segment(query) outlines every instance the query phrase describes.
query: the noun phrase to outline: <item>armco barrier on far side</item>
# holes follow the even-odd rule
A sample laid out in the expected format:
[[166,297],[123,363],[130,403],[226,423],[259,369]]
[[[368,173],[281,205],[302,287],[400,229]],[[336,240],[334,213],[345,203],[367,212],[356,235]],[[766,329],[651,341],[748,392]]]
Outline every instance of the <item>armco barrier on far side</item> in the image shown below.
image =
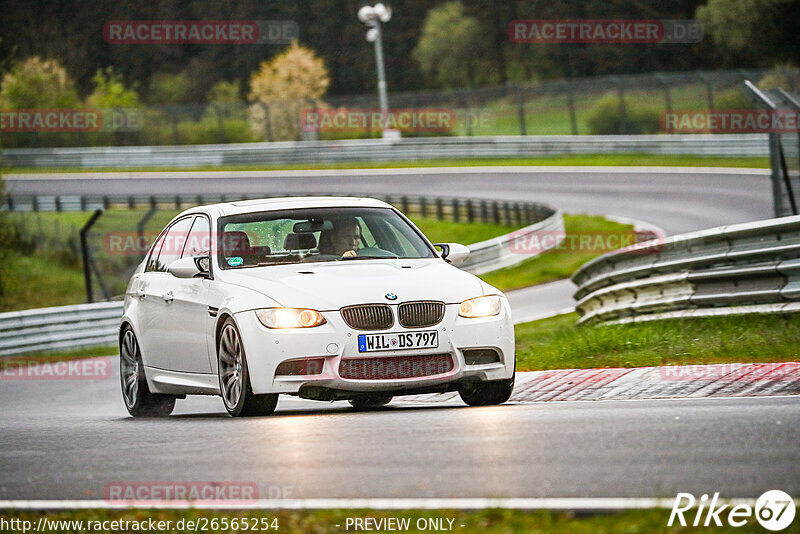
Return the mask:
[[577,154],[634,154],[712,156],[769,156],[769,143],[767,134],[665,134],[661,135],[573,135],[456,137],[277,142],[234,144],[171,146],[136,146],[26,149],[6,149],[2,151],[2,165],[11,167],[66,168],[172,168],[206,166],[301,164],[352,162],[408,161],[442,159],[487,158],[523,158]]

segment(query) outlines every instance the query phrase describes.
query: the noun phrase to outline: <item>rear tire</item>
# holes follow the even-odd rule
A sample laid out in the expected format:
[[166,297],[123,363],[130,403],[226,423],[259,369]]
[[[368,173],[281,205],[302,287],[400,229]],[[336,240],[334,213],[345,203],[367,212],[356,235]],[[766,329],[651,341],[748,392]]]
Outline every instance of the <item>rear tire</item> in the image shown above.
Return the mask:
[[240,334],[233,320],[229,317],[223,325],[217,342],[218,362],[218,371],[221,395],[226,409],[231,416],[236,417],[265,416],[272,414],[277,406],[278,394],[269,394],[257,395],[253,393],[250,385],[248,367]]
[[394,398],[390,395],[371,394],[357,397],[348,401],[354,409],[358,411],[376,409],[385,406]]
[[138,342],[134,333],[130,326],[126,326],[120,337],[120,378],[124,403],[129,414],[134,417],[167,417],[173,412],[176,400],[175,396],[155,394],[151,393],[147,384],[142,357]]
[[478,383],[465,386],[459,390],[459,394],[464,403],[470,406],[485,406],[502,404],[508,401],[513,391],[516,376],[512,376],[512,378],[507,380],[491,381]]

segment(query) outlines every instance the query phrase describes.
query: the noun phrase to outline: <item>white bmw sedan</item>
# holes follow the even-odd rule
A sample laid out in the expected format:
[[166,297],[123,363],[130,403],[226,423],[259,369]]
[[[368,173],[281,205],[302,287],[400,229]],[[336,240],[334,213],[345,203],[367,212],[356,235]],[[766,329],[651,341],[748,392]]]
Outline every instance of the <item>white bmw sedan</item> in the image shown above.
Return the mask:
[[347,400],[358,410],[386,405],[393,396],[454,391],[469,405],[497,405],[509,399],[514,383],[514,333],[508,301],[500,291],[454,266],[469,256],[468,248],[457,244],[432,245],[411,221],[387,203],[367,198],[310,197],[252,200],[195,207],[180,214],[161,232],[128,284],[119,335],[122,393],[127,409],[132,416],[170,415],[177,400],[189,395],[220,395],[228,412],[235,417],[272,414],[281,393],[317,400]]

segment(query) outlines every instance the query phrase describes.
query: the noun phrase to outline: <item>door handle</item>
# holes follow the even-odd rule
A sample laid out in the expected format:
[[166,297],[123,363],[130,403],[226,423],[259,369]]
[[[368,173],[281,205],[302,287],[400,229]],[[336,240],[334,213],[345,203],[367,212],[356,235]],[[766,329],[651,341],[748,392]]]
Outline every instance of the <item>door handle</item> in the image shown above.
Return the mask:
[[162,299],[166,302],[172,302],[174,299],[173,293],[174,292],[170,291],[163,295],[162,294]]

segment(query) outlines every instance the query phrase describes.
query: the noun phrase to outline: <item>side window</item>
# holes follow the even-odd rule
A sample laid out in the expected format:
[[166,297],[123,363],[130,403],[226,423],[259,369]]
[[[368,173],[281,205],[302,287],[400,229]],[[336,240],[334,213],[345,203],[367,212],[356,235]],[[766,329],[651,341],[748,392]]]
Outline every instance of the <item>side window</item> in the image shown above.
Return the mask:
[[180,220],[173,224],[165,235],[159,253],[156,264],[152,270],[166,272],[168,266],[174,261],[180,258],[190,230],[194,217],[190,216]]
[[211,236],[209,220],[203,216],[197,216],[188,235],[181,257],[189,257],[209,255],[210,251],[210,240]]
[[158,263],[157,261],[162,245],[163,245],[165,233],[161,233],[158,237],[156,242],[153,247],[148,260],[147,264],[145,268],[145,272],[151,272],[160,270],[157,267]]

